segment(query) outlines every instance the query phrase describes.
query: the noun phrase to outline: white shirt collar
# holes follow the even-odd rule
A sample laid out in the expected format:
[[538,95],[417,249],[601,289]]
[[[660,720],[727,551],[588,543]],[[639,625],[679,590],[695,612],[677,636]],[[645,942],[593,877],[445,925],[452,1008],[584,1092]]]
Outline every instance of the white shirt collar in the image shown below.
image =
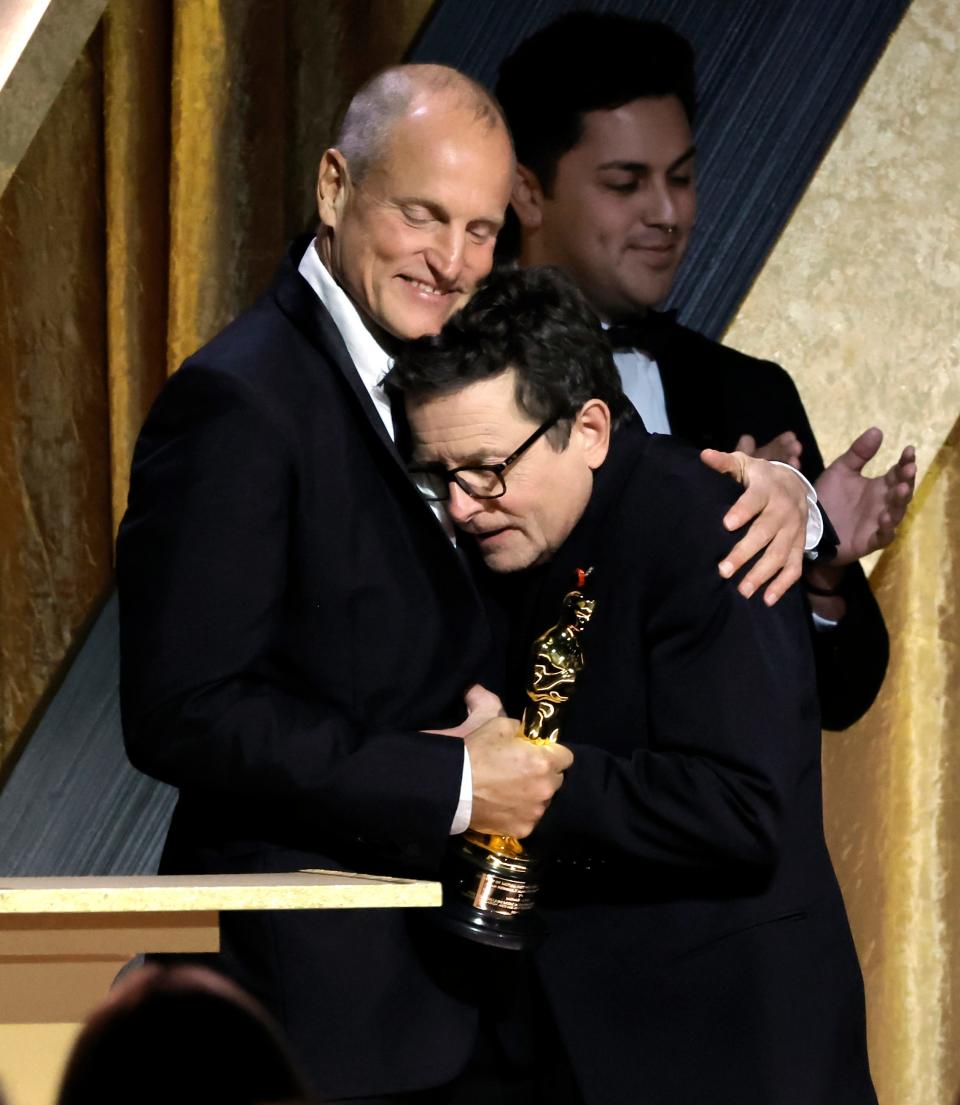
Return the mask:
[[306,250],[297,270],[310,285],[327,310],[342,337],[355,367],[391,437],[395,437],[389,400],[382,386],[383,378],[392,366],[392,360],[364,324],[356,307],[348,296],[332,277],[321,260],[314,240]]
[[[392,360],[365,326],[355,305],[335,281],[321,261],[314,240],[305,252],[297,269],[323,303],[342,337],[360,378],[367,390],[391,438],[395,440],[391,405],[381,382],[392,366]],[[453,527],[444,503],[430,501],[429,506],[451,540],[455,540]]]

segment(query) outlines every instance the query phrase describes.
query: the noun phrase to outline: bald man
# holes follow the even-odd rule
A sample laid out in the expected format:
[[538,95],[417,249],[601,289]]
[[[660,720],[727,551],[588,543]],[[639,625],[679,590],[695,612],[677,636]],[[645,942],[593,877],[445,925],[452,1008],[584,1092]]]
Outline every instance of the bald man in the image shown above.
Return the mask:
[[[118,540],[124,732],[135,765],[181,790],[162,860],[162,872],[266,872],[329,867],[404,876],[434,875],[450,835],[468,828],[527,836],[543,813],[572,757],[564,748],[535,748],[515,739],[516,723],[497,716],[499,701],[474,685],[484,678],[490,641],[474,586],[446,530],[410,482],[394,442],[395,424],[381,383],[394,342],[438,331],[488,273],[514,176],[513,149],[498,107],[482,88],[449,68],[416,65],[388,70],[358,92],[335,145],[322,156],[318,181],[319,233],[294,244],[269,291],[174,374],[148,418],[135,452],[129,506]],[[482,1101],[485,1056],[475,1048],[481,999],[499,996],[483,951],[420,934],[422,918],[394,910],[224,914],[219,966],[245,985],[276,1014],[323,1098],[376,1100],[414,1093],[460,1093],[471,1079]]]

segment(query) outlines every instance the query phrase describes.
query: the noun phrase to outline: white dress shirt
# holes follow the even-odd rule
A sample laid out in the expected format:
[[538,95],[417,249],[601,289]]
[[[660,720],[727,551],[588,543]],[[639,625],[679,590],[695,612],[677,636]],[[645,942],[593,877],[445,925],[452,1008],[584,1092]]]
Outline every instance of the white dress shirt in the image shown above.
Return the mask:
[[383,386],[383,380],[392,366],[392,360],[364,324],[354,304],[329,273],[320,258],[314,240],[304,253],[298,270],[323,303],[342,337],[359,376],[370,396],[392,440],[396,440],[389,399]]
[[[354,304],[332,277],[320,259],[314,240],[303,255],[298,270],[324,305],[343,339],[358,374],[369,394],[392,440],[396,439],[389,399],[383,386],[383,380],[392,365],[392,360],[368,330]],[[462,833],[468,828],[472,811],[472,773],[469,755],[465,745],[459,800],[450,831],[451,835]],[[442,517],[437,514],[449,534],[453,530],[441,506]]]
[[615,352],[614,360],[620,376],[624,392],[641,416],[647,430],[652,433],[670,434],[671,430],[666,410],[665,397],[658,365],[644,352],[634,349]]

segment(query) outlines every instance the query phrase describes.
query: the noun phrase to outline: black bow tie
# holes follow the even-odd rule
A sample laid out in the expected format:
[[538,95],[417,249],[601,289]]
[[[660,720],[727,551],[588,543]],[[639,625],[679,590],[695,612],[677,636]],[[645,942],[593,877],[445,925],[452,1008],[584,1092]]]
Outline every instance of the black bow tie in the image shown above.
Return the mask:
[[644,314],[633,316],[625,320],[613,322],[605,331],[611,347],[614,352],[630,350],[641,350],[655,359],[676,324],[676,310],[662,312],[648,311]]

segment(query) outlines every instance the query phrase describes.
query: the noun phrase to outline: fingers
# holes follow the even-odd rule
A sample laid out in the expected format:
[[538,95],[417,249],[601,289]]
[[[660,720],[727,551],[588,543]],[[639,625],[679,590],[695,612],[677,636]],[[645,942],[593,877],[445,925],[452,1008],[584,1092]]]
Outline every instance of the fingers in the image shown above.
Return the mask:
[[877,528],[868,543],[870,552],[887,547],[894,540],[897,530],[897,526],[903,515],[895,520],[890,513],[885,511],[878,517]]
[[902,451],[897,466],[898,469],[905,469],[913,465],[913,474],[914,479],[916,474],[916,454],[915,449],[912,445],[908,445]]
[[897,530],[904,518],[914,493],[915,465],[913,465],[913,475],[908,481],[896,484],[887,491],[883,508],[877,518],[877,529],[873,539],[876,548],[884,548],[892,542],[896,535]]
[[786,431],[755,451],[754,455],[758,458],[770,461],[778,461],[789,464],[799,470],[802,451],[802,444],[793,431]]
[[738,586],[738,591],[747,598],[766,584],[763,595],[763,600],[766,605],[773,606],[801,577],[803,566],[803,554],[802,541],[785,546],[779,537],[769,545],[761,558],[754,564]]
[[800,577],[802,571],[805,526],[784,526],[778,529],[761,515],[719,565],[718,569],[723,578],[730,578],[760,551],[765,550],[738,584],[738,591],[747,599],[765,584],[769,584],[764,593],[764,601],[769,605],[774,604]]
[[913,496],[913,482],[897,484],[888,494],[886,500],[886,508],[880,520],[881,529],[883,525],[883,518],[887,519],[890,527],[895,531],[897,526],[902,522]]
[[902,496],[905,494],[908,500],[912,496],[915,486],[917,470],[915,451],[912,446],[907,446],[903,451],[897,463],[888,470],[885,477],[888,485]]
[[784,469],[779,469],[763,461],[747,460],[747,470],[750,486],[724,516],[724,524],[729,529],[736,529],[753,519],[749,529],[718,566],[721,575],[728,579],[754,557],[761,554],[738,585],[739,592],[748,598],[766,584],[764,599],[771,606],[791,586],[796,583],[802,572],[807,513],[808,509],[803,483]]
[[[769,504],[770,498],[769,488],[754,486],[746,489],[724,516],[723,523],[727,530],[733,532],[759,516]],[[775,526],[770,527],[771,519],[767,519],[764,527],[753,535],[752,540],[756,541],[765,536],[765,540],[756,545],[735,567],[739,567],[771,538],[776,530]],[[727,575],[733,574],[735,568],[726,573],[720,573]]]
[[743,457],[743,483],[747,489],[724,516],[724,524],[728,530],[738,529],[754,518],[766,512],[765,523],[770,526],[769,537],[792,519],[805,526],[807,513],[806,490],[803,481],[762,459]]
[[[800,467],[799,459],[802,453],[802,444],[793,431],[785,431],[764,445],[759,447],[753,435],[747,434],[741,435],[734,448],[734,453],[741,453],[746,457],[750,457],[787,463],[796,468]],[[701,459],[716,470],[740,478],[726,463],[715,458],[733,456],[714,450],[704,450],[701,454]],[[711,459],[707,459],[705,453],[711,454]]]
[[880,476],[868,477],[861,471],[867,460],[875,454],[883,436],[877,428],[871,428],[854,441],[849,450],[825,469],[815,484],[819,498],[828,512],[840,540],[834,563],[841,567],[891,543],[913,496],[917,473],[915,449],[910,445],[903,449],[897,462]]
[[554,743],[545,747],[553,770],[561,775],[574,763],[574,755],[568,747],[562,744]]
[[474,684],[465,692],[465,702],[467,713],[465,720],[457,726],[443,729],[424,729],[425,732],[462,739],[479,728],[489,719],[505,717],[505,711],[498,696],[488,690],[480,684]]
[[879,449],[883,439],[882,431],[877,427],[871,427],[858,436],[844,453],[832,463],[840,464],[854,472],[860,472],[866,463],[874,457]]
[[469,715],[481,715],[486,718],[506,715],[499,697],[480,684],[473,684],[467,691],[465,695],[465,704]]
[[520,722],[514,719],[503,717],[494,717],[486,720],[471,734],[468,743],[473,758],[472,748],[476,746],[492,752],[506,742],[513,742],[520,731]]
[[876,529],[869,542],[872,551],[876,548],[884,548],[892,542],[896,535],[897,528],[903,520],[914,493],[917,471],[915,452],[913,446],[906,446],[902,452],[898,461],[888,469],[882,478],[882,482],[885,488],[881,508],[876,520]]
[[531,833],[546,810],[563,781],[563,772],[573,763],[573,754],[563,745],[538,745],[516,736],[518,725],[508,719],[495,719],[466,739],[470,756],[473,785],[471,828],[481,832],[515,836],[521,839]]
[[738,452],[728,453],[713,449],[703,449],[700,454],[701,461],[713,470],[726,475],[730,475],[741,484],[745,484],[745,476],[746,464],[749,458],[746,452]]

